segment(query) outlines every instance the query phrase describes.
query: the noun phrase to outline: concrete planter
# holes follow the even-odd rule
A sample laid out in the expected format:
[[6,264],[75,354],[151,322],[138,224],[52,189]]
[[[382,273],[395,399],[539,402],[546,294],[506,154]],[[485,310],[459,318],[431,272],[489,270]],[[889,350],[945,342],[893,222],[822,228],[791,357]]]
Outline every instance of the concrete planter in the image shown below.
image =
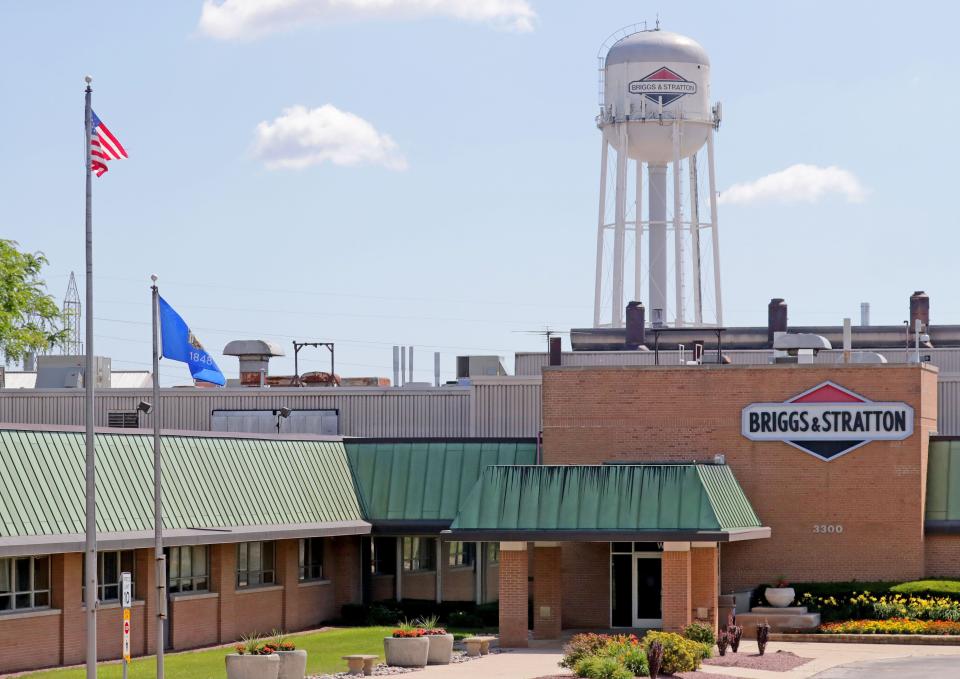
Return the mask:
[[385,663],[390,666],[407,667],[425,667],[427,663],[430,649],[430,640],[426,637],[402,638],[384,637]]
[[307,652],[304,650],[294,650],[290,651],[277,651],[275,654],[279,657],[280,661],[279,666],[278,679],[304,679],[305,675],[307,659]]
[[228,654],[225,658],[227,679],[278,679],[280,664],[280,659],[276,654],[258,656],[252,655]]
[[764,595],[767,601],[771,606],[779,608],[786,608],[792,603],[795,597],[795,590],[791,587],[777,588],[767,587]]
[[442,635],[426,635],[429,643],[428,664],[450,664],[452,657],[454,638],[453,634],[446,634]]

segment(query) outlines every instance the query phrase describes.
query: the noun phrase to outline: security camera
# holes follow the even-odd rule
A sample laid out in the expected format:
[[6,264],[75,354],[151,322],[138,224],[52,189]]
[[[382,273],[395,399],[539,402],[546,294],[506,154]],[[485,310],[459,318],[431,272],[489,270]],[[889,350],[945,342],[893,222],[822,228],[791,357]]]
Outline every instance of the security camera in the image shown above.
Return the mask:
[[137,410],[145,414],[149,414],[152,410],[152,404],[148,402],[141,400],[137,406]]

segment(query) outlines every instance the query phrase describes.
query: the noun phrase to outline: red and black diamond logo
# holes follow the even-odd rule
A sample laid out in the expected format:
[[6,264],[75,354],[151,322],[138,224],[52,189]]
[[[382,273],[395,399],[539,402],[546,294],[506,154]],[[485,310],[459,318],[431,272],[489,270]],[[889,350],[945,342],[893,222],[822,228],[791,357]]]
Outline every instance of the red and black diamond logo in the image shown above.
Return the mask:
[[688,94],[695,94],[697,90],[697,84],[687,80],[669,68],[663,66],[652,73],[639,80],[630,82],[628,86],[630,94],[640,94],[653,103],[667,105]]
[[758,403],[747,406],[742,412],[742,433],[746,438],[756,441],[781,441],[825,461],[831,461],[873,440],[903,440],[913,433],[914,412],[910,405],[899,402],[876,402],[832,382],[827,381],[782,403]]

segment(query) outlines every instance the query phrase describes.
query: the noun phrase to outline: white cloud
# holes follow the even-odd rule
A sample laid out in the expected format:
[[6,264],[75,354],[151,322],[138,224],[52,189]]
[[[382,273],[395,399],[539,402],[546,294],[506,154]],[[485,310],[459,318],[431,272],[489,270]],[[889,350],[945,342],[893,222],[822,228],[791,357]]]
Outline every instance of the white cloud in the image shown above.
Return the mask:
[[285,109],[281,115],[272,121],[263,121],[257,125],[253,155],[264,162],[268,169],[300,169],[326,162],[341,166],[378,165],[394,170],[404,170],[408,165],[391,136],[378,132],[372,124],[355,114],[341,110],[330,104],[326,105],[311,109],[298,105]]
[[504,30],[528,32],[533,30],[536,14],[527,0],[204,0],[199,25],[200,31],[209,36],[225,40],[255,38],[267,34],[292,29],[308,23],[320,24],[346,20],[383,19],[396,19],[405,20],[440,16],[471,22],[487,23]]
[[748,204],[762,202],[801,203],[815,203],[832,194],[840,196],[852,203],[862,202],[868,192],[852,172],[835,166],[823,167],[806,164],[795,164],[783,170],[772,173],[750,182],[735,184],[719,194],[719,202],[725,204]]

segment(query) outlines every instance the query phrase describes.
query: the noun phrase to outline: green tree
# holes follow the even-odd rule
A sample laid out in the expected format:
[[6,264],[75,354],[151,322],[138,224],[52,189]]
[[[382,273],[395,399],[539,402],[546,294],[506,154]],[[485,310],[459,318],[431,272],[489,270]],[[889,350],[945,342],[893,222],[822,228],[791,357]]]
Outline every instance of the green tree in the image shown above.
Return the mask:
[[15,241],[0,239],[0,352],[8,363],[19,361],[28,353],[48,350],[63,338],[62,315],[56,302],[46,291],[46,286],[40,274],[47,261],[42,253],[29,253],[20,251]]

